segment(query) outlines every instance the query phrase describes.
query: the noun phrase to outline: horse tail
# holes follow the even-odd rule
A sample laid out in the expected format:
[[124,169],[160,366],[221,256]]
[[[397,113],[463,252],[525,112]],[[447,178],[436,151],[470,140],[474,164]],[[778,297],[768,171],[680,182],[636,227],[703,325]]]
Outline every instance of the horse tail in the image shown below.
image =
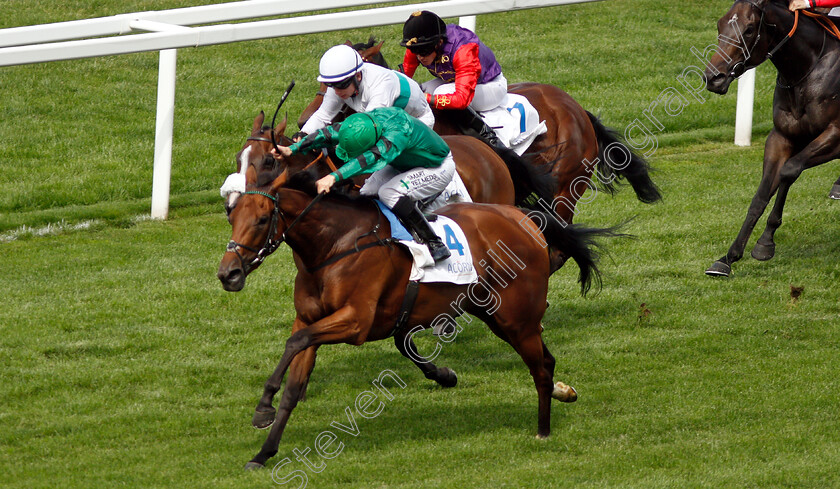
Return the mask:
[[541,165],[533,164],[510,149],[506,148],[493,146],[493,150],[497,153],[504,162],[509,172],[514,185],[516,205],[521,205],[530,209],[537,209],[536,204],[540,199],[546,202],[553,202],[556,183],[551,173],[551,165]]
[[607,237],[626,236],[616,232],[616,228],[588,228],[575,225],[570,225],[560,221],[552,214],[536,210],[526,211],[526,213],[542,232],[549,246],[556,249],[575,261],[580,270],[578,280],[581,286],[581,294],[586,295],[594,281],[599,289],[601,285],[601,278],[600,271],[597,265],[599,258],[599,247],[598,238]]
[[614,183],[617,176],[625,178],[633,188],[639,200],[645,203],[652,203],[661,199],[661,193],[649,176],[650,166],[647,161],[627,147],[620,138],[617,132],[604,126],[598,118],[587,110],[586,112],[595,131],[598,144],[598,159],[597,168],[603,189],[612,195],[616,190]]

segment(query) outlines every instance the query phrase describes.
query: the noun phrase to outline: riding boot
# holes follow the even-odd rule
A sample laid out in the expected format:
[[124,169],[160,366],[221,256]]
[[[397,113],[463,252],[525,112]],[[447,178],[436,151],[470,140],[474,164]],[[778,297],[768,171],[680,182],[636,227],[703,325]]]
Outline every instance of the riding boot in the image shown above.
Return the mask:
[[427,245],[433,258],[436,263],[449,258],[451,254],[449,250],[431,228],[428,222],[417,207],[415,202],[409,196],[402,196],[392,208],[395,215],[414,232],[421,242]]
[[494,130],[486,124],[484,120],[475,110],[468,106],[464,109],[447,111],[452,114],[453,119],[463,133],[476,137],[493,147],[506,148],[498,138]]

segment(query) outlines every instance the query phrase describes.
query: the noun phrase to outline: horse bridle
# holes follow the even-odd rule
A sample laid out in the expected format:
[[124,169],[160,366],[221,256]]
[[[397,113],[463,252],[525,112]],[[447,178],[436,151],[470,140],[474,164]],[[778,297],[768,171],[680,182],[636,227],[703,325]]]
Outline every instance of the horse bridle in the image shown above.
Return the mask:
[[271,215],[269,229],[264,242],[260,249],[258,249],[239,243],[232,239],[229,242],[226,248],[226,252],[233,252],[238,256],[242,264],[246,266],[246,261],[239,251],[239,247],[256,254],[256,257],[249,263],[247,263],[247,271],[259,265],[285,241],[287,241],[287,235],[326,193],[319,193],[292,222],[283,232],[279,240],[274,239],[277,229],[277,224],[281,219],[285,226],[288,221],[279,204],[279,199],[275,196],[263,191],[252,190],[244,192],[244,195],[261,195],[271,200],[274,204]]
[[[735,78],[737,78],[746,71],[746,61],[748,61],[749,57],[754,50],[761,38],[762,29],[765,23],[765,9],[761,7],[749,0],[736,0],[735,3],[746,3],[761,12],[761,16],[756,31],[756,37],[750,49],[746,51],[745,59],[734,64],[731,68],[728,76]],[[772,52],[773,54],[785,41],[775,48]],[[772,57],[769,52],[767,58]]]
[[[277,240],[273,239],[278,221],[282,220],[286,224],[286,217],[280,208],[278,198],[266,192],[258,191],[248,191],[244,194],[261,195],[271,200],[274,204],[268,233],[262,247],[258,250],[230,239],[225,252],[234,252],[246,269],[246,273],[256,266],[260,264],[284,242],[288,240],[288,234],[326,193],[319,193],[290,224],[281,235],[281,239]],[[306,269],[308,273],[312,273],[351,255],[376,246],[389,246],[396,241],[393,237],[385,238],[380,238],[378,232],[381,226],[378,222],[372,230],[357,237],[352,248],[336,254],[318,265]],[[251,262],[246,264],[244,257],[240,253],[238,248],[243,248],[257,255]],[[371,235],[375,236],[376,240],[360,245],[358,240]],[[381,219],[382,213],[379,207],[375,205]]]
[[[792,28],[782,40],[772,49],[768,51],[765,60],[770,59],[793,37],[798,27],[800,10],[794,10],[794,23]],[[765,7],[761,7],[750,0],[736,0],[735,3],[746,3],[761,12],[761,16],[757,31],[757,35],[752,47],[747,53],[751,53],[757,44],[761,37],[761,30],[765,23]],[[799,81],[790,85],[783,85],[777,81],[777,85],[784,88],[791,88],[797,85],[806,79],[816,67],[825,49],[827,37],[827,30],[823,30],[823,41],[821,51],[812,67]],[[746,58],[744,61],[736,63],[733,67],[729,75],[738,78],[745,70]],[[804,13],[811,17],[818,17],[818,15],[807,12]],[[741,71],[736,73],[739,69]]]

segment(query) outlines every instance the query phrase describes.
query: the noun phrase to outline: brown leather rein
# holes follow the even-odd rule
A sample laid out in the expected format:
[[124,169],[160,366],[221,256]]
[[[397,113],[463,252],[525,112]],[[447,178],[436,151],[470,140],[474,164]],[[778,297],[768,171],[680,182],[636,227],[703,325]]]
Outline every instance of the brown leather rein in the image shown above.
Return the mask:
[[[337,171],[337,167],[329,156],[328,152],[324,148],[320,153],[315,159],[307,164],[302,170],[303,171],[307,170],[315,164],[323,159],[326,163],[332,172]],[[273,143],[270,139],[262,137],[250,137],[245,140],[250,141],[255,141]]]

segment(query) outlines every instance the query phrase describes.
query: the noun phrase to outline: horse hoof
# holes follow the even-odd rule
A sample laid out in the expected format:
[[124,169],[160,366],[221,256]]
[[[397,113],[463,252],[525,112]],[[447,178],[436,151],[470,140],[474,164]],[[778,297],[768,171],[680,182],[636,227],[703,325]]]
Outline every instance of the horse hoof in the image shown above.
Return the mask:
[[554,388],[551,397],[561,402],[565,402],[569,403],[577,401],[578,396],[576,390],[572,387],[558,381],[554,386]]
[[834,184],[829,194],[829,198],[832,199],[836,200],[840,200],[840,184]]
[[544,435],[538,434],[534,437],[538,440],[545,440],[550,436],[548,435]]
[[260,464],[256,462],[250,461],[245,465],[244,469],[247,470],[257,470],[265,468],[263,464]]
[[272,409],[271,411],[262,412],[256,410],[252,419],[252,424],[255,428],[260,429],[265,429],[269,427],[274,423],[276,415],[276,410]]
[[438,384],[445,388],[449,388],[457,386],[457,375],[454,370],[447,367],[441,367],[439,371],[438,379],[437,380]]
[[761,261],[765,261],[769,260],[774,257],[775,251],[775,244],[773,244],[768,246],[758,243],[757,242],[751,252],[751,256],[755,259]]
[[705,274],[709,276],[713,276],[728,277],[731,272],[731,266],[721,261],[717,261],[705,271]]

